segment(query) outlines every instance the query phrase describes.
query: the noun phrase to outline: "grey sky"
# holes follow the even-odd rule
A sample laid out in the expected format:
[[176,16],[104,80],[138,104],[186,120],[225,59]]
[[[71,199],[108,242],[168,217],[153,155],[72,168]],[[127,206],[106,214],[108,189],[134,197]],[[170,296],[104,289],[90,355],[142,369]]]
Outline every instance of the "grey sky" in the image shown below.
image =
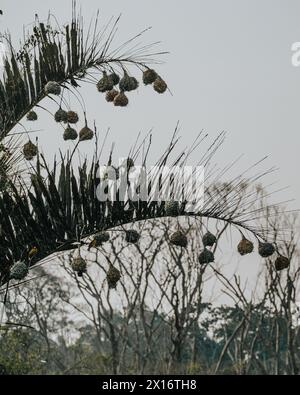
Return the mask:
[[[161,49],[170,51],[170,55],[162,58],[167,62],[159,67],[159,71],[167,81],[174,95],[159,96],[150,89],[142,88],[131,96],[130,106],[123,110],[112,108],[91,86],[82,90],[91,119],[96,119],[99,130],[104,131],[110,126],[112,130],[111,139],[116,141],[121,155],[125,156],[139,131],[147,132],[150,128],[154,128],[153,152],[158,156],[163,145],[167,143],[178,119],[181,125],[182,147],[190,143],[197,132],[203,128],[213,137],[222,130],[228,131],[227,141],[219,157],[219,164],[225,163],[244,153],[243,165],[247,166],[266,155],[271,155],[266,166],[277,165],[280,169],[274,178],[280,186],[292,185],[283,197],[297,199],[292,207],[300,207],[300,192],[297,167],[300,143],[299,107],[300,103],[300,69],[291,65],[291,44],[300,40],[300,2],[296,0],[210,0],[178,1],[170,0],[158,1],[116,0],[112,2],[86,0],[78,2],[87,21],[100,8],[103,24],[113,15],[123,14],[116,43],[121,43],[147,26],[154,28],[144,36],[145,42],[162,40]],[[39,13],[40,19],[46,18],[49,7],[61,23],[69,21],[71,12],[71,0],[53,0],[49,2],[35,0],[19,1],[5,0],[0,3],[4,13],[0,20],[0,30],[9,29],[15,40],[22,34],[22,26],[33,22],[35,13]],[[40,136],[41,145],[51,155],[65,145],[56,124],[45,115],[41,115],[41,122],[44,118],[46,123],[38,125],[48,128]],[[86,144],[86,151],[92,150],[92,144]]]

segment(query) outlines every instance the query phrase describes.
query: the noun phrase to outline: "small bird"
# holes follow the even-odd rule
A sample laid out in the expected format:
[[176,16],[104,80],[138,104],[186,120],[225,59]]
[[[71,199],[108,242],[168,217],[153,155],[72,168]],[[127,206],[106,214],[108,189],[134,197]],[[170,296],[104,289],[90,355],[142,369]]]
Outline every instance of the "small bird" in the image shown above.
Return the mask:
[[30,258],[30,259],[38,253],[38,249],[35,245],[29,252],[28,254],[28,258]]
[[107,242],[110,238],[110,237],[109,233],[105,231],[101,231],[101,232],[96,233],[93,238],[93,240],[89,243],[88,250],[90,250],[93,246],[93,248],[100,247],[103,243]]
[[97,246],[97,242],[94,238],[89,244],[88,247],[88,251],[92,248],[96,248]]

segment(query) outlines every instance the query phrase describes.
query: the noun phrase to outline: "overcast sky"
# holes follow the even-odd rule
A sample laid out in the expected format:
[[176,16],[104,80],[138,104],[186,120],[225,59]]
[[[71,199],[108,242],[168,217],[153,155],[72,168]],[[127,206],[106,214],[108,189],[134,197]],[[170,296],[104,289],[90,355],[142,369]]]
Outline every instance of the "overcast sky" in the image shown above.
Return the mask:
[[[153,160],[158,158],[173,132],[176,123],[180,120],[181,149],[190,144],[197,133],[203,129],[213,138],[224,129],[228,133],[226,142],[217,159],[220,166],[233,160],[242,154],[246,154],[237,167],[237,172],[269,154],[265,167],[277,166],[280,170],[267,181],[277,182],[276,188],[291,186],[288,190],[280,195],[279,199],[296,199],[289,207],[300,208],[299,172],[298,167],[300,152],[300,68],[293,67],[291,47],[294,42],[300,42],[300,0],[201,0],[179,1],[170,0],[158,1],[125,0],[106,1],[86,0],[78,1],[87,25],[99,8],[101,15],[101,23],[105,24],[112,16],[123,14],[114,46],[116,47],[146,27],[153,26],[141,41],[146,43],[161,41],[159,49],[169,51],[169,55],[162,57],[164,63],[158,67],[159,73],[166,79],[173,94],[158,95],[149,87],[142,87],[130,95],[130,105],[125,109],[113,108],[93,86],[84,86],[80,92],[84,97],[90,121],[96,120],[98,129],[103,135],[109,126],[111,130],[110,142],[116,140],[118,156],[126,156],[139,131],[146,133],[152,127],[154,132],[153,149]],[[0,32],[10,30],[15,44],[22,36],[24,27],[29,28],[37,12],[41,20],[47,18],[49,7],[62,25],[71,19],[71,0],[53,0],[49,2],[37,0],[3,0],[0,5],[4,15],[0,19]],[[39,110],[39,121],[33,125],[44,130],[39,133],[40,144],[50,159],[60,149],[65,150],[69,145],[62,140],[62,131],[49,115]],[[243,260],[240,271],[245,277],[259,267],[259,262],[250,257]],[[222,262],[226,264],[228,256],[227,274],[237,268],[229,262],[234,250],[229,242],[222,252]],[[82,145],[82,151],[88,154],[93,152],[93,142]],[[81,108],[73,101],[75,111]]]
[[[122,15],[116,46],[146,27],[154,28],[144,36],[144,42],[163,41],[159,48],[171,53],[161,59],[166,62],[157,68],[168,83],[173,95],[168,94],[161,96],[143,87],[136,93],[130,95],[130,107],[120,110],[109,105],[94,87],[87,87],[82,90],[91,119],[95,119],[99,130],[104,131],[110,126],[112,130],[112,140],[116,141],[121,155],[126,155],[138,132],[145,132],[154,127],[154,138],[153,151],[157,156],[161,153],[162,145],[167,143],[177,121],[181,122],[182,148],[190,143],[197,132],[203,129],[213,137],[223,130],[228,132],[227,141],[219,157],[220,165],[245,153],[245,167],[266,155],[271,155],[266,166],[279,166],[275,179],[279,186],[290,186],[284,197],[297,199],[292,207],[300,207],[300,194],[298,168],[300,141],[300,68],[293,67],[291,61],[291,44],[300,40],[300,2],[296,0],[209,0],[177,1],[171,0],[157,1],[125,0],[106,1],[87,0],[78,2],[87,23],[99,8],[103,24],[112,16]],[[48,2],[37,0],[16,1],[4,0],[0,4],[4,14],[0,19],[0,32],[9,29],[15,41],[22,35],[23,27],[33,22],[36,12],[42,21],[50,10],[62,24],[70,20],[71,0],[54,0]],[[61,147],[66,146],[61,137],[62,133],[48,115],[41,114],[41,123],[34,125],[46,129],[40,135],[41,144],[51,156]],[[92,150],[92,144],[86,143],[86,151]]]

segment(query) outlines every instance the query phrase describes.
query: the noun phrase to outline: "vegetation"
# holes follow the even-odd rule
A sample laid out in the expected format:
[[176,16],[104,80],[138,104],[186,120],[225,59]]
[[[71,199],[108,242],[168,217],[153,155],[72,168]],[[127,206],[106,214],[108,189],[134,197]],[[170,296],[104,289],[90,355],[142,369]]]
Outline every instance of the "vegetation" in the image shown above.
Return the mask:
[[[135,42],[139,35],[112,50],[118,19],[110,27],[98,30],[98,16],[85,34],[74,5],[72,22],[62,27],[37,22],[17,53],[8,37],[10,55],[5,61],[4,74],[0,82],[0,289],[4,309],[0,317],[0,374],[117,374],[124,373],[295,374],[299,372],[298,324],[295,313],[299,271],[297,265],[296,219],[286,214],[273,203],[268,203],[268,194],[257,183],[274,170],[260,171],[261,161],[233,177],[228,176],[237,161],[233,160],[226,168],[219,170],[213,162],[214,155],[224,142],[225,134],[221,134],[207,144],[207,134],[200,132],[190,147],[181,152],[177,127],[169,144],[156,160],[159,170],[168,165],[185,166],[194,152],[198,152],[198,166],[203,166],[206,173],[203,205],[192,212],[188,210],[188,201],[196,193],[192,187],[183,201],[176,200],[173,194],[170,201],[121,199],[101,201],[97,198],[97,187],[107,184],[107,175],[99,175],[100,164],[122,171],[113,161],[113,148],[105,155],[106,136],[101,142],[96,126],[88,118],[84,100],[79,90],[82,83],[92,83],[105,100],[118,108],[127,106],[131,91],[141,88],[141,82],[159,94],[167,92],[167,84],[157,70],[160,53],[153,51],[153,46],[137,46]],[[230,278],[223,273],[221,246],[231,238],[236,243],[239,256],[255,253],[256,260],[265,259],[264,269],[257,277],[258,292],[248,295],[237,272]],[[49,112],[53,122],[63,130],[62,139],[74,141],[72,151],[61,152],[51,165],[44,156],[37,140],[33,142],[23,122],[39,122],[37,109]],[[152,139],[152,133],[138,139],[127,156],[126,169],[138,162],[147,166]],[[212,278],[221,285],[223,294],[229,296],[233,302],[227,305],[217,304],[207,296],[207,289],[212,289]],[[75,162],[76,155],[82,155],[82,143],[91,140],[95,141],[94,158]],[[72,93],[80,104],[81,112],[69,106],[65,98],[66,93]],[[148,180],[148,190],[158,177],[154,175]],[[48,107],[50,101],[56,107],[53,114]],[[159,179],[158,186],[162,190],[164,180]],[[16,132],[16,126],[24,128],[22,133]]]
[[[3,325],[0,345],[1,367],[11,374],[23,373],[54,374],[161,374],[298,374],[299,364],[299,308],[296,303],[299,286],[298,250],[294,248],[297,241],[295,234],[289,234],[285,248],[290,251],[291,266],[287,272],[277,272],[270,258],[257,275],[257,282],[249,293],[247,279],[243,281],[238,269],[233,276],[225,275],[228,265],[223,262],[222,254],[217,254],[217,263],[202,266],[196,265],[197,249],[202,230],[191,221],[180,223],[186,228],[189,242],[187,250],[169,243],[167,233],[176,225],[168,220],[144,228],[144,243],[128,246],[115,230],[111,232],[111,238],[100,248],[92,248],[93,252],[84,252],[90,257],[87,274],[79,278],[71,268],[72,255],[63,257],[55,267],[35,269],[37,278],[11,290],[6,307],[6,320],[9,325]],[[122,274],[115,289],[110,289],[105,278],[108,272],[107,257]],[[215,301],[217,291],[233,301],[225,305]],[[298,218],[278,215],[276,221],[292,221],[295,227]],[[212,281],[218,282],[212,287]]]

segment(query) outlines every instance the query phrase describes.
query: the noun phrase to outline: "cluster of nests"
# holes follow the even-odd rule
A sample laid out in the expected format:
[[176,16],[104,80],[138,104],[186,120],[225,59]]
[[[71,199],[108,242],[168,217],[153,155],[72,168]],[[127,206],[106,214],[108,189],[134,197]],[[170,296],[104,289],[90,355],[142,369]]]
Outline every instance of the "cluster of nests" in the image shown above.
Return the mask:
[[[117,284],[121,277],[121,273],[114,265],[110,263],[107,273],[106,277],[109,288],[112,289],[116,288]],[[71,262],[71,267],[74,272],[76,272],[79,277],[82,277],[87,270],[87,264],[86,260],[81,257],[80,252],[77,257],[73,258]],[[100,247],[104,243],[110,240],[110,234],[105,231],[96,233],[89,245],[88,249]],[[125,242],[134,244],[138,242],[140,238],[140,234],[135,230],[125,230]]]
[[[135,77],[131,76],[124,70],[124,75],[121,79],[120,76],[114,72],[110,74],[104,71],[102,77],[97,84],[98,91],[102,93],[106,93],[105,97],[107,102],[112,102],[116,106],[122,107],[126,107],[129,102],[128,98],[125,93],[126,92],[134,91],[139,87],[139,83]],[[146,69],[143,73],[143,83],[146,85],[153,85],[154,90],[159,94],[163,94],[167,89],[167,85],[165,81],[159,76],[155,70],[151,69]],[[115,88],[118,86],[118,89]]]
[[[202,240],[204,248],[199,255],[198,260],[200,264],[206,264],[214,262],[214,253],[206,247],[213,247],[217,241],[217,237],[210,232],[208,232],[203,236]],[[185,233],[181,231],[177,231],[170,236],[170,243],[183,248],[187,247],[188,241],[187,237]],[[258,252],[260,256],[264,258],[268,258],[272,256],[275,252],[275,248],[272,243],[264,242],[259,242],[258,248]],[[238,252],[243,256],[252,253],[254,249],[254,244],[243,236],[237,247]],[[180,207],[179,202],[175,201],[171,201],[165,203],[165,212],[166,216],[178,216],[180,213]],[[279,271],[283,270],[289,267],[290,263],[289,259],[283,256],[279,255],[275,261],[275,269]]]
[[[217,237],[209,231],[203,235],[202,240],[204,248],[200,253],[198,257],[198,261],[200,265],[210,264],[214,262],[214,253],[209,248],[213,247],[217,242]],[[169,241],[172,245],[183,248],[186,248],[188,244],[188,239],[186,234],[183,231],[179,230],[171,234]],[[107,273],[107,280],[109,288],[116,288],[116,286],[121,277],[120,271],[110,263],[109,269]],[[80,255],[73,259],[71,263],[72,269],[77,272],[78,276],[82,276],[87,271],[87,263]],[[243,236],[237,247],[239,254],[243,256],[252,253],[254,249],[254,244]],[[259,255],[264,258],[268,258],[275,253],[275,248],[272,243],[264,242],[265,243],[259,242],[258,251]],[[110,236],[108,232],[98,232],[89,245],[89,249],[93,247],[97,248],[110,239]],[[165,214],[168,216],[176,216],[179,212],[179,203],[174,201],[165,203]],[[280,271],[289,267],[290,262],[288,258],[279,255],[275,261],[275,270]],[[125,240],[129,243],[137,243],[140,238],[140,234],[134,230],[125,230]]]
[[[198,256],[198,261],[200,265],[205,265],[214,262],[214,253],[209,249],[216,245],[217,241],[217,237],[209,231],[202,236],[203,249]],[[26,263],[19,261],[12,266],[10,270],[10,279],[20,280],[24,279],[28,273],[28,266]],[[188,244],[188,237],[183,231],[179,230],[170,235],[169,240],[170,244],[182,248],[186,248]],[[80,278],[87,270],[87,261],[83,259],[79,253],[77,257],[73,258],[71,262],[71,267]],[[121,277],[121,273],[111,262],[107,274],[107,280],[109,288],[115,288]],[[88,249],[100,247],[104,243],[110,240],[110,234],[106,231],[102,231],[95,234],[92,240],[89,244]],[[254,243],[243,236],[237,247],[239,254],[243,256],[254,252]],[[258,247],[258,253],[263,258],[270,258],[276,251],[274,245],[267,242],[259,242]],[[180,214],[180,209],[179,202],[173,201],[165,202],[165,216],[176,216]],[[276,259],[274,265],[276,270],[280,271],[288,268],[290,264],[290,260],[280,254]],[[135,230],[125,230],[125,242],[135,244],[140,240],[140,234]]]
[[[198,256],[198,260],[201,265],[203,264],[214,263],[214,253],[207,248],[212,247],[216,244],[217,240],[215,235],[208,231],[202,238],[204,248]],[[272,243],[264,242],[259,242],[258,248],[258,252],[260,256],[264,258],[268,258],[272,256],[275,252],[275,248]],[[170,239],[170,243],[177,246],[182,247],[187,247],[188,241],[187,236],[181,231],[177,231],[171,235]],[[254,249],[254,244],[243,236],[237,247],[239,254],[243,256],[252,253]],[[275,269],[278,271],[288,268],[290,263],[289,259],[283,256],[279,255],[275,261]]]
[[[24,279],[28,275],[29,271],[29,264],[21,261],[17,261],[10,269],[10,279],[18,280],[19,281]],[[73,258],[71,262],[71,267],[78,275],[80,278],[87,270],[87,264],[86,260],[81,257],[80,252],[77,257]],[[110,234],[105,231],[101,231],[94,235],[92,240],[89,245],[88,249],[93,248],[91,247],[97,248],[110,239]],[[115,288],[121,276],[119,270],[115,268],[111,263],[109,269],[107,273],[107,278],[108,284],[110,288]],[[140,238],[140,234],[135,230],[125,230],[125,242],[134,244],[138,242]],[[37,249],[33,250],[35,254]]]
[[[76,140],[79,136],[79,141],[84,141],[93,139],[95,133],[86,125],[80,130],[79,135],[75,129],[71,125],[76,124],[79,120],[78,114],[74,111],[65,111],[60,107],[54,116],[55,121],[61,123],[67,124],[67,127],[65,128],[63,136],[64,140]],[[38,153],[38,147],[30,139],[23,147],[23,152],[25,159],[31,161]],[[46,84],[45,89],[45,94],[50,95],[50,94],[57,95],[61,95],[61,87],[56,81],[51,81]],[[36,112],[32,110],[33,111],[28,112],[27,117],[27,121],[35,121],[39,118]]]
[[[104,71],[102,78],[98,81],[97,86],[98,91],[102,93],[106,93],[106,100],[113,103],[116,106],[123,107],[127,106],[129,101],[125,93],[138,89],[139,83],[135,77],[129,76],[125,70],[122,78],[114,72],[110,74]],[[85,141],[93,139],[95,133],[86,125],[80,130],[79,134],[72,126],[79,121],[79,115],[74,111],[65,111],[60,107],[55,113],[54,118],[56,122],[67,124],[67,126],[64,131],[63,137],[65,141],[70,140],[74,140]],[[167,83],[152,69],[146,69],[143,74],[143,81],[145,85],[153,85],[154,90],[162,95],[167,89]],[[38,154],[38,147],[30,140],[23,146],[23,153],[26,160],[31,160]],[[61,88],[60,84],[54,81],[50,81],[46,85],[44,89],[46,95],[61,95]],[[35,121],[39,118],[37,114],[33,109],[27,113],[27,121]],[[116,89],[117,84],[119,89]]]

